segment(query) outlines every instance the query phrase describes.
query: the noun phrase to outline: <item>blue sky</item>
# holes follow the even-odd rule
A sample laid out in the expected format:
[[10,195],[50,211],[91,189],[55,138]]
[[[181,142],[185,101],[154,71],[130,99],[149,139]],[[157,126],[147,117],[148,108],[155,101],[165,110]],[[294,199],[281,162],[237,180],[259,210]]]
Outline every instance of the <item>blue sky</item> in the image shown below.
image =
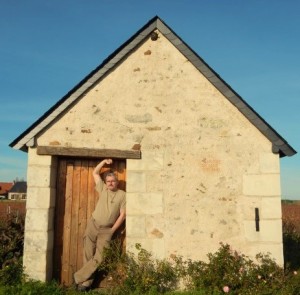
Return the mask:
[[[196,1],[186,0],[179,1],[159,0],[148,1],[136,0],[119,1],[99,0],[53,0],[49,1],[33,0],[22,1],[12,0],[0,0],[0,177],[0,181],[11,181],[17,178],[26,178],[27,153],[9,148],[10,143],[33,123],[82,79],[153,17],[157,15],[169,26],[195,51],[281,135],[295,149],[300,152],[300,57],[300,0],[253,0],[249,1],[227,0]],[[300,199],[300,155],[281,158],[281,182],[283,199]]]

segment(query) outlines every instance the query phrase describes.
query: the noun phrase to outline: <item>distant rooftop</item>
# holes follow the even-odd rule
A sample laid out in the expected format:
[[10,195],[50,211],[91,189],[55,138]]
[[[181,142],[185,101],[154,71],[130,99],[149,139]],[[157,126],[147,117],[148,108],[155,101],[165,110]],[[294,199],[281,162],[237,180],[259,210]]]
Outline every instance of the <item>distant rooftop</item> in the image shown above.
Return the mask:
[[15,184],[12,182],[0,182],[0,195],[7,195],[7,194],[13,186]]
[[26,193],[27,191],[27,182],[23,181],[18,181],[17,183],[16,181],[12,187],[9,192],[12,193]]

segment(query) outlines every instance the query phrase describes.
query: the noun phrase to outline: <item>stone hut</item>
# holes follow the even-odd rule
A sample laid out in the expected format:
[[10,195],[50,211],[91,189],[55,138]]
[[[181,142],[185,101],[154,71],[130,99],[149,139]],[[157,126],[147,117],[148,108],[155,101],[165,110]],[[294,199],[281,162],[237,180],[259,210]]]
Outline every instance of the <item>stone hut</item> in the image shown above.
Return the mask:
[[9,145],[28,153],[27,204],[24,261],[25,270],[29,277],[43,281],[57,278],[66,285],[72,283],[72,274],[82,263],[82,237],[84,229],[95,203],[94,187],[91,174],[93,168],[100,159],[109,157],[114,159],[114,168],[127,192],[126,251],[134,251],[136,242],[153,253],[156,258],[166,258],[173,254],[181,255],[185,258],[205,260],[207,253],[217,251],[221,241],[251,257],[260,252],[269,252],[279,264],[283,264],[282,223],[281,218],[280,157],[295,155],[296,151],[257,113],[200,57],[169,27],[158,17],[154,17]]

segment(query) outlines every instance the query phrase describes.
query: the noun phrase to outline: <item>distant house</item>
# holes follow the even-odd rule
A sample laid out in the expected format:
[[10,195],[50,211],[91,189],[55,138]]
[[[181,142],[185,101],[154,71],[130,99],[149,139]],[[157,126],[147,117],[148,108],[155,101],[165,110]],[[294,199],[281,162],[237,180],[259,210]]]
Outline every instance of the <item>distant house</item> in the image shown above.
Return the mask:
[[8,193],[13,186],[15,184],[12,182],[0,182],[0,199],[7,199],[8,195]]
[[23,181],[18,181],[20,182],[15,182],[10,190],[9,189],[8,198],[10,200],[26,200],[27,192],[27,182]]

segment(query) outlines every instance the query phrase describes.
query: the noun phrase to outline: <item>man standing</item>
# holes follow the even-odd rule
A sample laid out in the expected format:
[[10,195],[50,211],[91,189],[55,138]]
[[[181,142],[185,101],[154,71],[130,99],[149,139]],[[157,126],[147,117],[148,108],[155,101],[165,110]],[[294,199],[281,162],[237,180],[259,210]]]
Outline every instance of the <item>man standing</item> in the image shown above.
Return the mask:
[[98,164],[93,171],[93,176],[95,183],[95,187],[99,195],[99,198],[94,211],[85,231],[84,236],[84,253],[83,266],[74,274],[74,278],[77,285],[78,290],[85,291],[92,285],[93,279],[93,275],[102,261],[104,248],[107,248],[114,232],[118,229],[125,219],[126,215],[125,206],[126,205],[125,192],[117,188],[118,182],[116,175],[111,172],[106,173],[104,178],[105,184],[102,180],[99,173],[102,167],[106,164],[112,164],[112,159],[105,159]]

